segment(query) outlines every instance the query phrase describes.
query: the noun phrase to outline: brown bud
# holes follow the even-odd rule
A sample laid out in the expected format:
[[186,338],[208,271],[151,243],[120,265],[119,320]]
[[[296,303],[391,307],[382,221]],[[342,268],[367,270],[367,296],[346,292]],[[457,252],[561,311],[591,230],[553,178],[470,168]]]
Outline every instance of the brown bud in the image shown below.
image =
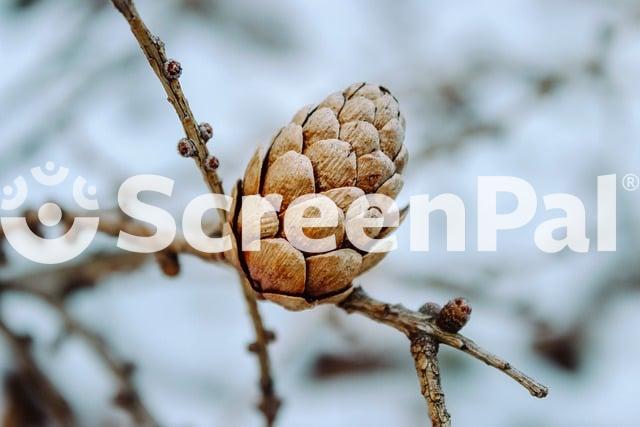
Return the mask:
[[265,337],[268,342],[272,342],[276,340],[276,335],[274,331],[270,330],[265,330]]
[[193,157],[195,156],[197,152],[195,144],[190,139],[186,138],[182,138],[179,142],[177,148],[180,155],[186,158]]
[[182,72],[182,68],[181,64],[177,61],[173,59],[169,59],[168,61],[164,63],[164,72],[167,79],[171,80],[175,80],[180,78]]
[[213,128],[210,123],[205,122],[201,122],[198,127],[200,134],[202,138],[205,142],[209,140],[213,137]]
[[435,320],[438,327],[447,332],[456,333],[465,326],[469,319],[472,311],[472,308],[464,298],[458,297],[448,302],[439,312]]
[[205,167],[210,171],[214,171],[218,169],[219,165],[219,161],[217,157],[213,156],[209,156],[206,160],[205,163]]
[[164,274],[170,277],[176,277],[180,272],[180,265],[177,253],[173,251],[166,250],[156,253],[156,259],[160,267]]

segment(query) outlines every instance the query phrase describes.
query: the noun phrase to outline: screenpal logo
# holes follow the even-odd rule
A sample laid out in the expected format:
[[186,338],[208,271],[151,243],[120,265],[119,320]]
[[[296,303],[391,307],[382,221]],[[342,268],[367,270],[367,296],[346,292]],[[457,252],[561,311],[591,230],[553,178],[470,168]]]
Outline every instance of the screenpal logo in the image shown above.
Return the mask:
[[[242,252],[261,251],[261,237],[265,224],[278,230],[296,249],[309,253],[323,253],[336,249],[346,236],[348,243],[364,253],[393,251],[399,246],[394,233],[383,233],[385,237],[377,238],[371,230],[399,227],[401,220],[401,211],[394,200],[382,194],[368,194],[357,199],[343,212],[331,198],[318,194],[304,195],[292,202],[284,213],[280,212],[281,195],[243,196],[237,232]],[[99,230],[97,191],[81,175],[73,181],[73,197],[76,203],[87,212],[96,212],[96,216],[76,217],[65,234],[55,238],[43,238],[32,232],[25,216],[3,215],[0,221],[9,244],[24,257],[38,263],[57,264],[72,260],[88,248]],[[477,179],[477,251],[494,252],[499,250],[498,235],[524,227],[533,220],[539,208],[538,195],[532,185],[523,179],[509,176],[482,176]],[[172,244],[177,234],[177,222],[169,212],[159,207],[141,201],[138,197],[141,192],[154,192],[170,197],[173,191],[174,180],[160,175],[137,175],[124,180],[118,191],[118,205],[123,213],[136,220],[150,224],[156,231],[137,236],[120,229],[116,247],[132,252],[145,253],[160,252]],[[561,210],[565,215],[540,222],[532,236],[532,243],[543,252],[556,253],[565,249],[582,253],[590,251],[591,240],[587,235],[587,214],[584,203],[575,195],[565,193],[545,194],[541,199],[545,210]],[[411,196],[410,201],[410,247],[412,251],[425,252],[430,250],[430,229],[431,215],[440,210],[446,217],[446,251],[459,252],[467,250],[466,225],[466,208],[462,198],[448,192],[432,198],[428,194]],[[202,229],[202,218],[207,211],[221,209],[228,212],[232,206],[232,198],[225,195],[206,193],[195,198],[185,206],[181,220],[182,234],[188,244],[202,253],[222,253],[232,249],[232,236],[211,237]],[[616,251],[616,227],[617,175],[597,176],[597,231],[595,247],[597,251]],[[0,206],[4,213],[12,212],[24,205],[28,197],[29,189],[24,176],[19,176],[2,189],[4,197]],[[31,168],[31,175],[37,183],[50,187],[61,185],[69,177],[69,169],[47,162],[44,168]],[[43,225],[51,227],[60,224],[63,214],[58,204],[47,202],[37,210],[38,219]],[[515,198],[517,206],[509,213],[498,213],[498,197],[509,194]],[[562,229],[561,238],[553,236]],[[380,213],[371,217],[371,209]]]

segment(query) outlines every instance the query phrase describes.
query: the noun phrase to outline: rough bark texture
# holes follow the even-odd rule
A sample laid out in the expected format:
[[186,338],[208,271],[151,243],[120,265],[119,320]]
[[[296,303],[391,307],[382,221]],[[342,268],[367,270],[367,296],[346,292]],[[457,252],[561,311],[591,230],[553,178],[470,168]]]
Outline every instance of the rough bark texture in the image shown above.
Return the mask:
[[437,357],[439,346],[438,342],[433,338],[426,334],[418,334],[411,338],[411,352],[414,358],[416,370],[420,382],[421,392],[426,401],[429,415],[433,427],[446,427],[451,425],[450,415],[447,410],[445,403],[445,397],[441,387],[440,374],[439,366]]

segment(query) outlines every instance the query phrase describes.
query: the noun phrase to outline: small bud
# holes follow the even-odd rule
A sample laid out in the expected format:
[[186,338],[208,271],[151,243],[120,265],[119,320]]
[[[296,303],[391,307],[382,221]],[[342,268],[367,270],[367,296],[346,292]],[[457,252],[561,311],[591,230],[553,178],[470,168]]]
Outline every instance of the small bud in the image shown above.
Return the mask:
[[186,158],[193,157],[195,156],[197,152],[195,144],[190,139],[186,138],[182,138],[179,142],[177,148],[180,155]]
[[210,171],[216,171],[219,166],[219,160],[214,156],[210,156],[206,159],[205,163],[205,167]]
[[167,250],[156,253],[156,260],[159,264],[160,268],[165,275],[169,277],[173,277],[177,276],[180,272],[180,265],[178,256],[176,252],[170,250]]
[[170,80],[174,80],[179,79],[182,73],[182,68],[181,64],[177,61],[173,59],[169,59],[168,61],[164,63],[164,70],[166,78]]
[[267,341],[268,342],[272,342],[276,340],[276,335],[274,331],[270,330],[265,330],[265,337]]
[[209,140],[213,137],[213,130],[212,126],[208,123],[207,122],[203,122],[199,124],[199,131],[201,136],[205,142]]
[[465,299],[459,297],[448,302],[440,311],[435,320],[438,327],[445,331],[452,333],[457,333],[469,320],[472,309]]

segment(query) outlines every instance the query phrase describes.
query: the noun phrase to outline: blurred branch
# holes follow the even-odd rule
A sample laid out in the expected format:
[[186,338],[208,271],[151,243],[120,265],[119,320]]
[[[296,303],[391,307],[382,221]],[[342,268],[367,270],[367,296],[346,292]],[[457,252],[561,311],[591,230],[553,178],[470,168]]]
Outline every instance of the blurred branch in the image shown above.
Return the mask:
[[[65,133],[74,123],[74,113],[79,104],[79,100],[92,98],[86,93],[100,86],[108,78],[113,76],[114,71],[127,64],[131,59],[131,55],[127,53],[113,58],[109,57],[103,60],[89,71],[64,79],[65,85],[65,91],[62,95],[58,95],[50,101],[51,105],[39,115],[30,110],[28,114],[32,119],[27,127],[17,135],[10,135],[8,139],[3,141],[3,147],[0,151],[0,170],[8,169],[15,165],[32,159],[44,149],[56,141],[56,137]],[[6,104],[13,105],[10,101],[3,99]],[[36,91],[41,99],[43,94]],[[41,136],[47,134],[47,139]],[[9,118],[14,116],[9,114]]]
[[[74,281],[84,283],[95,283],[104,275],[122,270],[135,269],[143,264],[149,256],[145,254],[131,252],[123,256],[99,254],[79,266],[62,268],[41,273],[52,277],[53,281],[57,282]],[[165,249],[154,254],[157,262],[164,273],[168,276],[176,276],[180,270],[178,255],[186,254],[195,256],[208,262],[225,262],[224,253],[205,253],[194,248],[182,237],[176,237],[172,243]],[[141,237],[151,236],[155,233],[144,224],[125,217],[107,212],[100,212],[99,217],[98,232],[115,238],[119,237],[121,231]],[[41,236],[42,232],[36,211],[28,210],[23,213],[30,227],[34,233]],[[69,228],[78,215],[63,209],[62,223]],[[0,226],[0,267],[6,261],[2,246],[5,230]],[[209,236],[220,235],[221,231],[219,224],[205,226]],[[68,238],[73,239],[73,235],[69,233]],[[65,282],[61,286],[66,287]],[[41,282],[38,286],[42,287]]]
[[247,297],[249,294],[253,295],[253,290],[247,279],[241,275],[243,290],[247,304],[248,311],[253,323],[256,334],[256,341],[249,346],[249,350],[257,355],[259,361],[260,371],[260,387],[262,395],[258,408],[263,414],[266,420],[267,426],[273,426],[282,402],[275,391],[273,378],[271,372],[270,360],[268,350],[268,344],[275,339],[275,333],[265,328],[261,318],[256,299]]
[[[182,237],[176,237],[172,243],[168,247],[161,251],[155,253],[156,260],[164,273],[168,276],[176,276],[180,271],[178,255],[187,254],[195,256],[208,262],[226,262],[224,253],[210,253],[202,252],[194,248]],[[137,236],[146,237],[154,235],[154,232],[145,225],[141,223],[119,215],[109,215],[103,212],[100,216],[98,231],[104,234],[115,238],[119,237],[121,231]],[[219,224],[205,226],[209,236],[220,235],[222,231]],[[72,223],[75,216],[65,211],[63,220],[68,224]]]
[[92,348],[108,370],[112,373],[118,384],[118,391],[114,397],[114,401],[117,405],[130,414],[136,425],[148,427],[159,425],[142,401],[140,396],[133,384],[132,378],[135,368],[132,364],[118,359],[102,337],[86,328],[69,314],[62,300],[37,289],[26,287],[17,282],[7,285],[0,285],[0,292],[11,291],[25,293],[43,301],[56,311],[63,321],[67,333],[79,336]]
[[45,291],[52,296],[63,298],[78,290],[92,287],[97,283],[109,276],[119,273],[134,271],[147,263],[152,258],[145,254],[118,252],[110,253],[100,252],[90,256],[75,264],[60,266],[56,268],[22,275],[16,278],[0,279],[0,286],[9,283],[17,283],[26,288]]
[[[431,128],[423,138],[426,143],[417,153],[416,160],[431,161],[439,155],[453,155],[468,147],[475,147],[479,141],[490,141],[494,143],[506,142],[506,137],[518,121],[526,118],[546,101],[572,84],[585,80],[592,82],[606,83],[608,78],[607,60],[620,28],[608,22],[600,24],[595,34],[595,50],[576,63],[571,62],[557,66],[555,69],[535,68],[528,64],[518,64],[504,58],[492,58],[488,62],[485,57],[472,60],[458,75],[450,76],[440,80],[431,79],[426,82],[426,96],[431,102],[431,109],[427,112],[438,125]],[[498,111],[487,114],[483,112],[484,105],[474,102],[474,90],[478,87],[482,87],[484,79],[502,76],[517,76],[526,90]],[[608,97],[616,91],[610,88]],[[424,79],[416,79],[422,84]],[[417,72],[424,74],[423,69]]]
[[[32,342],[31,337],[16,334],[5,324],[3,319],[0,319],[0,332],[5,337],[15,356],[15,361],[17,365],[17,375],[14,380],[26,383],[24,388],[28,389],[33,396],[36,397],[43,406],[44,415],[55,421],[51,423],[47,421],[46,425],[70,427],[77,425],[75,419],[72,409],[64,397],[57,389],[47,376],[39,367],[32,354]],[[11,420],[19,424],[25,420]]]
[[507,362],[483,349],[470,339],[460,334],[447,332],[440,327],[436,326],[434,317],[432,316],[410,310],[399,304],[389,304],[373,299],[358,286],[351,295],[343,302],[339,306],[349,313],[359,313],[371,319],[388,325],[402,332],[410,339],[421,334],[425,334],[433,338],[439,343],[445,344],[466,353],[490,366],[499,370],[509,376],[530,392],[534,397],[543,398],[548,394],[548,389],[533,379],[513,367]]
[[[164,44],[161,39],[151,33],[137,11],[132,0],[112,0],[113,4],[129,23],[132,32],[145,55],[151,67],[163,86],[168,97],[168,101],[172,104],[183,126],[187,139],[194,144],[196,152],[194,158],[211,192],[217,194],[224,194],[221,182],[216,172],[218,161],[210,156],[206,144],[207,139],[202,134],[180,85],[179,79],[181,72],[181,66],[177,61],[169,59],[166,54]],[[258,356],[260,369],[260,383],[262,394],[262,401],[259,406],[268,426],[273,425],[281,403],[275,392],[270,366],[268,348],[269,340],[258,308],[255,294],[248,284],[243,272],[238,269],[243,294],[254,329],[256,336],[256,342],[252,344],[253,350]],[[224,212],[219,210],[221,223],[226,223],[226,218]]]

